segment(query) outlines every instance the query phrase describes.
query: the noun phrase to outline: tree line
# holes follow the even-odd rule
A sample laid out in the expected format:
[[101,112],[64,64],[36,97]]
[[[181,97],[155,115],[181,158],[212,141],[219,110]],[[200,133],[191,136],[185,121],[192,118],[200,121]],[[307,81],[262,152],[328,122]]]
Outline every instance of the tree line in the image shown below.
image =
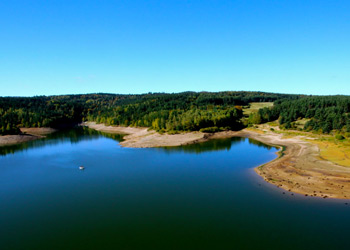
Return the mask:
[[199,130],[211,132],[228,129],[240,129],[243,125],[241,121],[242,115],[242,106],[249,105],[250,102],[272,102],[284,99],[291,100],[296,100],[301,97],[297,95],[280,94],[259,92],[228,91],[226,92],[187,92],[171,94],[163,93],[152,93],[137,95],[104,94],[71,95],[24,97],[0,97],[0,134],[19,134],[19,127],[46,127],[61,128],[75,125],[83,121],[94,121],[108,125],[141,126],[149,127],[161,132],[195,131]]
[[[311,96],[239,91],[231,92],[186,92],[173,94],[161,93],[152,93],[137,95],[101,94],[47,96],[25,97],[0,97],[0,134],[16,134],[20,133],[19,127],[47,127],[60,128],[73,126],[84,121],[93,121],[110,125],[115,125],[149,127],[160,132],[175,133],[181,131],[197,131],[214,132],[229,129],[236,130],[251,124],[258,124],[278,120],[281,127],[288,129],[296,128],[297,121],[301,119],[308,119],[303,129],[307,131],[317,131],[323,133],[329,133],[333,130],[350,132],[350,96]],[[274,106],[270,108],[263,108],[252,114],[242,123],[243,112],[242,108],[252,102],[274,102]]]

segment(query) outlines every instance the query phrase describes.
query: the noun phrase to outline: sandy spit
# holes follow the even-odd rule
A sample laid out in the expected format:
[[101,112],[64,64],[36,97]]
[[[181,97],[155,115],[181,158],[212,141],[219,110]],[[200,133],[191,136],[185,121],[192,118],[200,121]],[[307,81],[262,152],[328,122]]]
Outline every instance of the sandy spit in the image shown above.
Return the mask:
[[161,134],[147,128],[142,128],[115,126],[106,126],[102,124],[97,124],[93,122],[86,122],[81,125],[87,126],[98,131],[112,133],[125,134],[124,139],[120,144],[124,147],[141,148],[159,147],[170,146],[178,146],[198,142],[205,139],[206,133],[196,132],[175,134],[173,135],[165,134]]
[[57,131],[58,130],[48,127],[42,127],[40,128],[22,128],[20,129],[22,133],[33,135],[37,135],[41,136],[50,134]]

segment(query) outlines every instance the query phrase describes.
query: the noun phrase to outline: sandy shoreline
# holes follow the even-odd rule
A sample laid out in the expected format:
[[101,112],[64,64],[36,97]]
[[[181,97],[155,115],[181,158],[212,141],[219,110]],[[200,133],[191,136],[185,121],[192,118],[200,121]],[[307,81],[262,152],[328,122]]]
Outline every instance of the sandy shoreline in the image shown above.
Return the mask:
[[350,199],[350,168],[337,165],[329,161],[320,158],[319,149],[317,145],[304,140],[303,136],[296,136],[292,138],[282,138],[281,134],[270,132],[260,133],[245,129],[241,131],[228,131],[211,134],[198,132],[194,132],[174,135],[160,134],[146,128],[115,127],[92,123],[85,123],[86,126],[102,132],[128,134],[120,144],[125,147],[150,147],[177,146],[194,143],[203,142],[212,139],[236,137],[242,137],[251,138],[270,145],[275,146],[284,147],[283,156],[261,166],[255,168],[255,172],[269,182],[288,191],[298,193],[307,196],[314,196],[326,198],[331,198]]
[[178,146],[191,144],[203,142],[207,141],[211,139],[228,138],[236,136],[240,138],[241,131],[228,131],[212,133],[194,132],[190,132],[168,135],[170,134],[161,134],[147,128],[114,126],[106,126],[102,124],[97,124],[93,122],[86,122],[81,125],[87,126],[92,129],[103,132],[110,133],[125,134],[124,139],[120,144],[123,147],[140,148],[165,147]]
[[325,198],[329,198],[350,199],[350,168],[341,166],[329,161],[320,158],[318,145],[302,140],[306,138],[302,136],[296,136],[292,138],[282,138],[281,134],[270,132],[262,134],[246,130],[240,133],[240,136],[251,138],[267,144],[284,147],[283,155],[272,161],[254,169],[266,181],[291,192],[302,194],[306,196],[313,196]]

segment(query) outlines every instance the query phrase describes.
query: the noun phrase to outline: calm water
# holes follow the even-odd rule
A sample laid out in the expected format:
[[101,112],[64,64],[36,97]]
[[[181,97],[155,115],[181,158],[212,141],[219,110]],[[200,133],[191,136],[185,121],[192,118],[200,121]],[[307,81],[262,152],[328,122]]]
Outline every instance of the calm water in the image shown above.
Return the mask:
[[[47,139],[10,147],[0,148],[0,249],[350,249],[350,205],[344,205],[346,201],[311,198],[291,194],[266,183],[253,172],[252,168],[275,158],[277,149],[244,138],[217,140],[195,145],[163,149],[139,149],[121,148],[118,143],[120,136],[103,134],[86,129],[78,129],[54,134]],[[84,171],[77,170],[80,165],[87,167]]]

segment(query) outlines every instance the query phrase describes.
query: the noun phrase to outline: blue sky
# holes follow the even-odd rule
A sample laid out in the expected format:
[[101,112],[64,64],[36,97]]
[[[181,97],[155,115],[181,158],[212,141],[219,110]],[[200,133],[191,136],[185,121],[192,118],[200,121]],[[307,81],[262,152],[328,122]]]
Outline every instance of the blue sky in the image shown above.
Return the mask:
[[350,1],[295,0],[287,1],[203,1],[168,0],[164,1],[91,1],[87,0],[79,1],[48,0],[24,1],[9,0],[0,2],[0,96],[22,96],[91,93],[101,92],[122,93],[244,90],[289,93],[320,94],[350,94]]

